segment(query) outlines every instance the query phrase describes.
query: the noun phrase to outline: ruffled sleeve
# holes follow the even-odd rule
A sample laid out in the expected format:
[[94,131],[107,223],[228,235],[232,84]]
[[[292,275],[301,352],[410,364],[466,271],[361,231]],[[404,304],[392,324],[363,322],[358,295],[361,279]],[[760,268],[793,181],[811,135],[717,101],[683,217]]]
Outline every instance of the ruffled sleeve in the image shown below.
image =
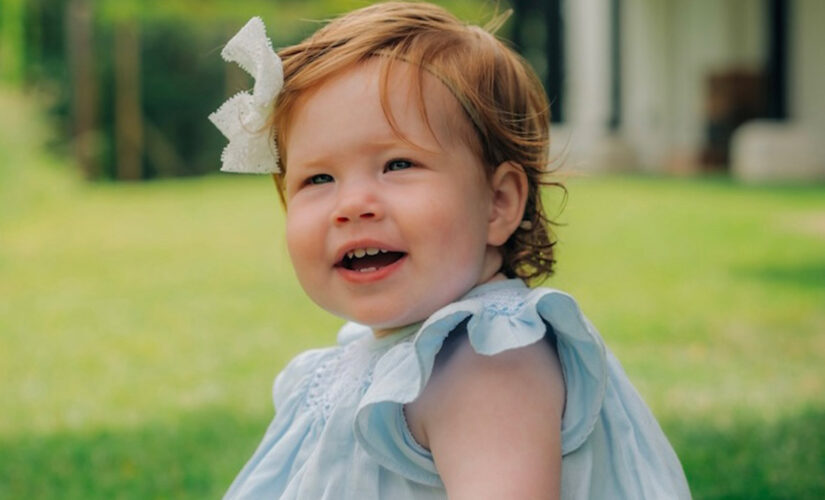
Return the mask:
[[606,352],[600,338],[569,295],[552,289],[529,289],[518,279],[484,285],[473,290],[465,298],[438,311],[425,322],[412,340],[396,344],[380,359],[374,370],[373,383],[362,398],[355,417],[355,435],[361,446],[376,460],[389,469],[411,480],[433,486],[442,485],[429,452],[414,442],[404,419],[403,405],[414,401],[425,387],[431,375],[436,356],[447,336],[466,319],[466,329],[471,345],[479,354],[491,355],[532,344],[547,336],[550,341],[555,340],[565,380],[567,399],[562,425],[562,454],[571,453],[583,444],[597,423],[604,398],[607,381]]

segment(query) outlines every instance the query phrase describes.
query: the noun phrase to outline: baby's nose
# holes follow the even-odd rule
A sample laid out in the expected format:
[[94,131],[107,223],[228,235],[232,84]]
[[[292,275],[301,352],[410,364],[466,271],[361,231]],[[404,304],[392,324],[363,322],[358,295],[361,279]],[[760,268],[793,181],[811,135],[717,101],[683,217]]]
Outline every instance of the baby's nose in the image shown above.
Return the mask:
[[383,207],[378,195],[372,190],[362,188],[358,188],[342,192],[333,215],[334,224],[344,224],[350,222],[375,220],[380,219],[383,215]]
[[348,215],[337,215],[335,220],[339,223],[345,223],[351,220],[356,218],[361,219],[371,219],[376,217],[376,214],[372,211],[366,211],[359,214],[355,217]]

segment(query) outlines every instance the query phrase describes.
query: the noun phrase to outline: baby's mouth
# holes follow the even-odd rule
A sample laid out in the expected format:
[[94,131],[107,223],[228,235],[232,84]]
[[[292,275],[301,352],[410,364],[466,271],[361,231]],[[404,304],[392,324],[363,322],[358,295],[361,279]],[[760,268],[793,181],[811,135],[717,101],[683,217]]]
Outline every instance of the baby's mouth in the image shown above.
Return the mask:
[[392,264],[406,255],[404,252],[392,251],[375,248],[360,248],[349,251],[336,266],[346,269],[361,272],[371,272]]

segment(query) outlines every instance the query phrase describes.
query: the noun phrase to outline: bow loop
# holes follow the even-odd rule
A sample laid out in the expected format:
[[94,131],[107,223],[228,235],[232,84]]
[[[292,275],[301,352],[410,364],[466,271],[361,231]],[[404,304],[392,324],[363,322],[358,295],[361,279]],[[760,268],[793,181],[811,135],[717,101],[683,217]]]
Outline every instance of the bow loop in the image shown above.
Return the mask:
[[279,173],[278,160],[279,156],[273,133],[268,126],[274,109],[275,101],[283,86],[283,69],[281,60],[272,48],[270,41],[266,36],[265,27],[260,17],[253,17],[224,47],[221,54],[225,61],[236,63],[256,80],[251,94],[247,91],[240,92],[228,100],[216,111],[209,116],[210,120],[230,141],[221,154],[222,166],[221,171],[241,173]]

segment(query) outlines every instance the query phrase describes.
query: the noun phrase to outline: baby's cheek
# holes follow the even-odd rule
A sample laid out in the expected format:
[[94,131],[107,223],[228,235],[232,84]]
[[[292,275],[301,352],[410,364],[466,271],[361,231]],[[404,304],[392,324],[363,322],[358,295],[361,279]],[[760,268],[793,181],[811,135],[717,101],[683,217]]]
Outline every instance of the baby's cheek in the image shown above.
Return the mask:
[[296,246],[299,246],[300,240],[300,234],[296,231],[293,224],[288,217],[287,220],[284,235],[287,244],[287,248],[291,258],[294,255]]
[[296,217],[288,217],[287,219],[285,235],[288,251],[296,271],[300,272],[302,267],[306,265],[308,260],[318,258],[318,249],[322,247],[319,240],[320,234],[316,231],[312,231],[312,227],[308,222]]

